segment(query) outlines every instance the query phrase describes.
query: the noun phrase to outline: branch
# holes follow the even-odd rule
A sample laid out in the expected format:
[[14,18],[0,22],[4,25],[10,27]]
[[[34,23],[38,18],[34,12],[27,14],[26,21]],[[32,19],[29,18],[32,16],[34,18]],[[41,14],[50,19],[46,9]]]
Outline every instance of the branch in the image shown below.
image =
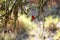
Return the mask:
[[[0,18],[6,16],[6,15],[10,15],[15,5],[15,3],[14,3],[11,9],[12,10],[7,11],[9,12],[4,14],[5,15],[0,16]],[[16,2],[16,1],[15,0],[15,2]]]
[[49,0],[46,0],[42,5],[43,8]]

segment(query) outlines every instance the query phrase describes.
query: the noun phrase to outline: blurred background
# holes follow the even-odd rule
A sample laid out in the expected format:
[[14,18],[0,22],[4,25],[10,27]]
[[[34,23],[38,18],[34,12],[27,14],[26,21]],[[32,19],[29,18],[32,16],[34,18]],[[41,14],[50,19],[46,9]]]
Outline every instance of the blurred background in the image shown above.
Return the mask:
[[0,40],[60,40],[60,0],[0,0]]

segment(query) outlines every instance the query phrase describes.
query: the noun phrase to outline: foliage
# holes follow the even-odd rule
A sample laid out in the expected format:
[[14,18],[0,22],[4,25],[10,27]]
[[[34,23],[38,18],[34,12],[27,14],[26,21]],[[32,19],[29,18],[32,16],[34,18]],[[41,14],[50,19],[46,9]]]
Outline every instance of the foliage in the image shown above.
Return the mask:
[[[55,27],[57,28],[56,24],[58,23],[58,21],[59,18],[58,17],[54,18],[51,16],[45,18],[45,23],[44,27],[49,29],[51,26],[51,25],[55,25],[56,26],[52,26]],[[56,33],[53,37],[54,40],[56,40],[60,38],[60,29],[56,30]],[[52,29],[51,27],[50,31]],[[54,30],[54,29],[53,28],[53,30]]]
[[22,25],[25,25],[21,27],[25,28],[28,32],[28,30],[32,30],[36,29],[37,26],[35,26],[37,25],[31,22],[31,17],[27,17],[25,14],[23,14],[19,16],[18,19],[21,25],[22,22]]
[[60,30],[58,30],[56,35],[54,35],[53,39],[56,40],[60,38]]
[[5,0],[0,0],[0,2],[3,2],[7,0]]
[[45,25],[43,26],[48,27],[53,24],[57,24],[58,22],[58,17],[54,18],[51,16],[45,18],[46,22],[45,20]]
[[[0,3],[2,3],[2,4],[0,4],[0,6],[1,6],[2,10],[0,11],[0,14],[4,15],[6,20],[3,19],[5,21],[5,24],[8,24],[8,22],[10,19],[9,19],[10,18],[11,14],[13,11],[14,17],[15,19],[14,20],[15,20],[15,22],[14,22],[15,24],[12,23],[12,21],[11,21],[11,24],[12,24],[10,27],[12,27],[12,25],[15,25],[14,27],[16,27],[16,25],[15,24],[18,24],[16,22],[17,21],[17,18],[18,18],[18,21],[19,21],[19,25],[18,25],[20,27],[19,29],[22,27],[23,29],[25,29],[28,33],[34,34],[35,33],[35,31],[33,32],[33,30],[37,29],[37,25],[31,21],[31,17],[28,17],[26,12],[25,12],[26,10],[24,10],[23,6],[26,6],[27,3],[23,3],[22,1],[23,1],[23,0],[17,0],[15,1],[15,0],[0,0]],[[38,10],[39,10],[39,14],[38,14],[38,17],[40,16],[45,16],[43,15],[44,10],[43,10],[43,7],[45,6],[48,0],[45,1],[45,0],[39,0],[39,3],[38,0],[31,0],[31,2],[34,2],[34,5],[36,3],[37,4],[38,1]],[[44,24],[44,27],[51,27],[50,25],[53,25],[53,24],[56,25],[58,23],[58,17],[54,18],[51,16],[45,18],[45,24]],[[12,40],[10,39],[12,37],[9,35],[9,33],[6,33],[4,38],[5,38],[5,40]],[[54,36],[54,39],[57,39],[60,36],[60,31],[58,30],[57,34]],[[18,11],[21,10],[21,14],[19,13],[18,17],[17,17]],[[49,10],[51,10],[51,5],[48,5]],[[31,40],[34,40],[34,38],[32,37]],[[3,8],[5,8],[3,12]],[[38,20],[41,18],[38,18]],[[26,0],[24,0],[25,2]],[[43,19],[44,17],[42,17]],[[4,26],[5,28],[6,26]],[[4,2],[6,2],[4,3]],[[5,7],[5,6],[7,6]],[[18,8],[20,8],[18,9]],[[7,12],[5,13],[5,12]],[[4,18],[2,17],[2,18]],[[3,24],[2,22],[1,22]],[[1,28],[0,29],[1,30]],[[43,36],[43,35],[41,34]],[[6,3],[6,4],[5,3]],[[28,4],[29,5],[29,4]],[[23,13],[23,14],[22,14]],[[4,14],[5,14],[5,15]],[[25,15],[26,14],[26,15]],[[16,18],[15,18],[16,17]],[[10,23],[10,22],[9,22]],[[1,26],[1,25],[0,25]],[[9,25],[8,25],[9,26]],[[19,25],[20,25],[20,26]],[[55,27],[55,26],[54,26]],[[18,29],[17,29],[18,30]],[[19,30],[20,31],[20,30]],[[40,32],[40,31],[39,31]],[[33,33],[32,32],[33,32]]]
[[5,13],[5,11],[0,11],[0,14],[4,15]]

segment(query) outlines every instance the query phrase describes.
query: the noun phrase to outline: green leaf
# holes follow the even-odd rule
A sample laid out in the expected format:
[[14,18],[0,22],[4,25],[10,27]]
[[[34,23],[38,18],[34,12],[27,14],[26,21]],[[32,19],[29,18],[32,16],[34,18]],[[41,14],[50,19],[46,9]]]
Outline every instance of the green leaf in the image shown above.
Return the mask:
[[6,0],[0,0],[0,4],[1,3],[5,1],[8,1]]
[[2,10],[1,9],[0,14],[4,15],[6,13],[4,12],[6,11]]

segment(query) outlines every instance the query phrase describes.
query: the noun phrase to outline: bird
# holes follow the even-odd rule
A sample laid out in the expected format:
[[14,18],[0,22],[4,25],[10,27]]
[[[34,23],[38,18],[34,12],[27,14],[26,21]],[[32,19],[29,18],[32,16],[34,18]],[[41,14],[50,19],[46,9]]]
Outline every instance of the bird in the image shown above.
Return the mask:
[[32,15],[32,22],[35,18],[36,17]]

